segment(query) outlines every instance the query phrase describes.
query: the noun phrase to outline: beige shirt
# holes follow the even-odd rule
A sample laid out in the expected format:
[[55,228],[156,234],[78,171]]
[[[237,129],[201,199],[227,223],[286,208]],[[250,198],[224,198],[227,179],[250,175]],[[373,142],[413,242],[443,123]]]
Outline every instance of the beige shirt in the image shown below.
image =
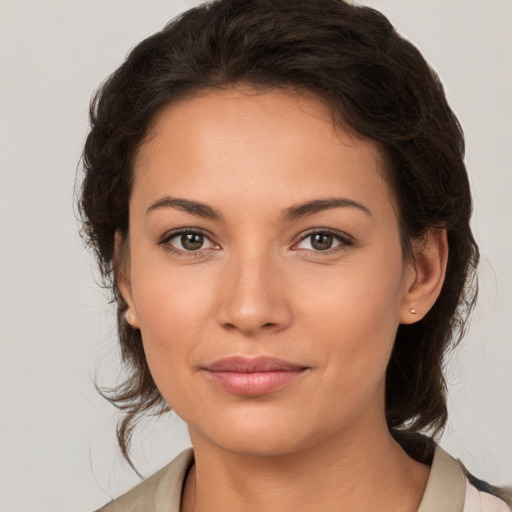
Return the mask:
[[[508,512],[512,510],[503,500],[491,494],[479,490],[471,484],[460,464],[441,448],[437,446],[435,451],[430,474],[425,492],[417,512]],[[123,495],[101,508],[98,512],[179,512],[181,495],[185,475],[193,460],[193,450],[190,448],[182,453],[169,464],[153,475]]]

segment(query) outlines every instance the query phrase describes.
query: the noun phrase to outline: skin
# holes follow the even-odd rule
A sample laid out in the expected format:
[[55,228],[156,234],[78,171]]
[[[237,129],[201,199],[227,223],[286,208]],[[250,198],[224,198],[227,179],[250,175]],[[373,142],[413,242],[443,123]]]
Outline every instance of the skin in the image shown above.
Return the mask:
[[[267,511],[418,510],[430,469],[410,459],[390,437],[384,417],[384,376],[398,325],[419,320],[437,299],[443,281],[447,250],[444,231],[431,232],[421,243],[413,243],[415,262],[404,259],[392,193],[386,180],[383,159],[377,145],[340,128],[334,129],[327,109],[319,100],[286,92],[231,89],[211,92],[166,106],[157,116],[136,158],[128,240],[117,234],[117,249],[125,266],[118,271],[121,292],[128,304],[128,320],[141,331],[147,360],[155,382],[167,402],[188,424],[196,461],[183,490],[182,511]],[[231,393],[212,382],[201,369],[214,361],[232,355],[277,357],[307,368],[297,379],[273,392],[249,397]],[[340,197],[358,204],[325,208],[287,219],[282,212],[303,203]],[[219,213],[219,218],[208,218],[170,203],[169,197],[204,203]],[[198,233],[196,249],[186,251],[179,231],[188,228]],[[311,234],[325,234],[332,247],[320,251]]]

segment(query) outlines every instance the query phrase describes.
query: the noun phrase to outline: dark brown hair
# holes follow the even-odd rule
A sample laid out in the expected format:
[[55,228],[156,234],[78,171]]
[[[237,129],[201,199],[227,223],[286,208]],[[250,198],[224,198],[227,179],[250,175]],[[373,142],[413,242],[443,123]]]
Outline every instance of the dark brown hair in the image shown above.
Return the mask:
[[126,237],[129,221],[128,213],[134,158],[156,113],[168,103],[209,90],[245,84],[261,90],[277,88],[306,92],[322,99],[330,108],[334,118],[365,138],[379,142],[389,164],[388,177],[395,194],[404,249],[408,253],[411,240],[423,236],[432,228],[447,228],[449,255],[445,282],[437,302],[424,318],[413,325],[400,325],[386,376],[386,417],[391,433],[405,446],[413,434],[422,431],[437,435],[447,420],[443,364],[446,353],[462,336],[465,322],[476,298],[475,270],[479,253],[470,229],[471,197],[464,161],[464,139],[459,123],[448,105],[440,81],[414,46],[402,38],[383,15],[370,8],[351,5],[341,0],[220,0],[191,9],[134,48],[120,68],[103,84],[91,102],[90,118],[91,126],[83,154],[83,179],[79,204],[82,217],[84,237],[96,253],[103,278],[112,291],[118,310],[118,327],[122,357],[128,373],[126,380],[106,394],[125,414],[118,427],[118,438],[125,457],[134,425],[141,414],[152,411],[157,414],[169,410],[152,379],[143,350],[140,331],[129,328],[123,315],[127,307],[117,288],[114,273],[114,234],[118,230]]

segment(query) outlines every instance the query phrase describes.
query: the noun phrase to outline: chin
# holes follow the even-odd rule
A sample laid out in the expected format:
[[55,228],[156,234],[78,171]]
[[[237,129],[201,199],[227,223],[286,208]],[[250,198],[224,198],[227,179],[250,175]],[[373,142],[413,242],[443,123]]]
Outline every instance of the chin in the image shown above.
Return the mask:
[[267,435],[263,431],[253,429],[252,431],[229,432],[228,435],[218,436],[210,441],[222,450],[234,454],[252,457],[272,457],[288,455],[304,449],[304,440],[298,438],[289,432],[278,432],[274,431]]
[[232,413],[228,415],[219,413],[213,422],[207,425],[202,422],[200,427],[195,428],[193,423],[189,423],[190,436],[193,444],[198,445],[206,442],[222,450],[235,454],[258,457],[271,457],[291,454],[313,446],[326,435],[320,425],[309,425],[301,413],[289,414],[282,410],[275,410],[273,415],[270,411],[250,411],[246,410]]

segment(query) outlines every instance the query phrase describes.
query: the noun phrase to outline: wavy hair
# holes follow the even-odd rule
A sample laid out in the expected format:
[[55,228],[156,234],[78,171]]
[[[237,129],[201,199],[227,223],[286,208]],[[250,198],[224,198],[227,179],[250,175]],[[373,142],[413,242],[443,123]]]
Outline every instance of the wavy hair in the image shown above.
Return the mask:
[[150,412],[159,414],[169,410],[152,378],[143,349],[140,331],[132,329],[123,317],[127,307],[115,283],[114,235],[117,230],[126,237],[129,223],[128,208],[133,176],[133,160],[157,112],[166,104],[210,90],[246,84],[259,90],[278,89],[301,91],[318,97],[330,108],[335,122],[341,122],[362,137],[378,142],[388,161],[387,177],[395,194],[404,252],[410,252],[410,240],[423,236],[430,229],[441,227],[447,231],[449,250],[446,278],[438,300],[426,316],[415,324],[399,326],[386,377],[386,420],[391,433],[405,448],[417,432],[440,433],[447,419],[446,388],[443,372],[445,355],[462,337],[466,320],[474,304],[477,291],[475,273],[479,253],[469,225],[472,204],[464,157],[464,137],[457,119],[447,103],[441,82],[416,48],[398,34],[385,16],[371,8],[352,5],[341,0],[217,0],[188,10],[132,50],[123,64],[104,82],[90,103],[90,128],[82,158],[82,177],[79,201],[83,237],[96,254],[101,273],[117,304],[119,340],[127,379],[104,393],[124,413],[117,430],[120,447],[128,461],[129,440],[140,415]]

